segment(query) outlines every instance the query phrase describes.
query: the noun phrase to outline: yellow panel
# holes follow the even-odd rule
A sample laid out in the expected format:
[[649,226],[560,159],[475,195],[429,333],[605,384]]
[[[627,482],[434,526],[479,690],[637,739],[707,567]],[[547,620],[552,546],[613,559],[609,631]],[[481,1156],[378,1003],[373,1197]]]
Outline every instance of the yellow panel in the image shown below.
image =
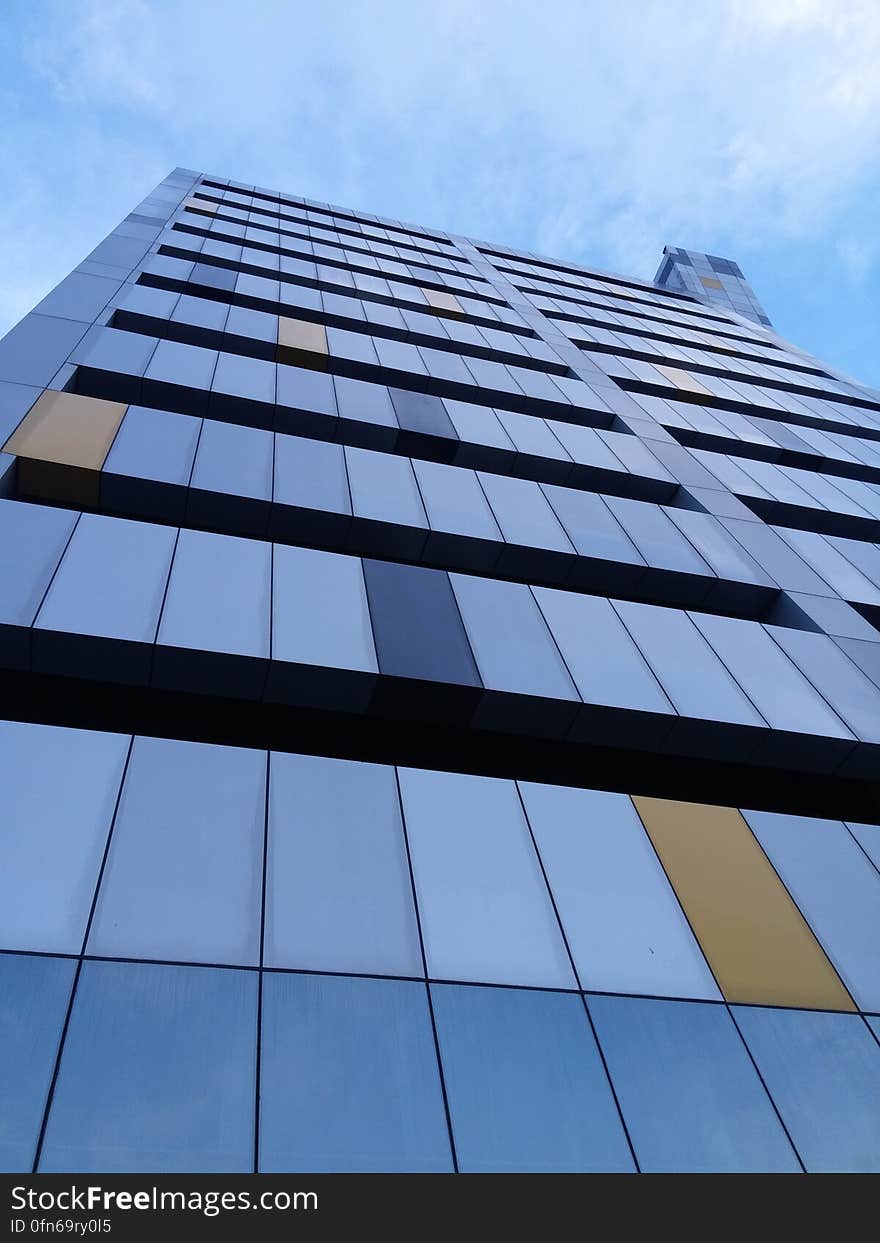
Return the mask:
[[464,310],[454,295],[450,293],[423,287],[422,291],[429,305],[429,309],[438,314],[442,313],[452,316],[464,316]]
[[327,364],[328,348],[326,331],[323,325],[302,320],[279,316],[278,327],[277,358],[279,362],[309,367],[313,369],[324,370]]
[[727,1001],[733,1002],[850,1011],[856,1008],[825,954],[784,887],[740,813],[736,809],[633,796],[636,807]]
[[679,389],[701,395],[712,396],[711,391],[704,386],[689,373],[678,368],[659,364],[655,364],[656,368],[662,375]]
[[47,391],[41,395],[3,447],[3,451],[25,458],[95,470],[100,470],[127,408],[126,404],[63,392]]
[[126,410],[125,404],[62,392],[46,391],[41,395],[3,447],[4,451],[18,456],[18,494],[24,498],[38,498],[83,505],[96,505],[98,501],[100,471]]
[[715,278],[701,276],[700,279],[702,283],[705,287],[712,288],[722,289],[724,284]]

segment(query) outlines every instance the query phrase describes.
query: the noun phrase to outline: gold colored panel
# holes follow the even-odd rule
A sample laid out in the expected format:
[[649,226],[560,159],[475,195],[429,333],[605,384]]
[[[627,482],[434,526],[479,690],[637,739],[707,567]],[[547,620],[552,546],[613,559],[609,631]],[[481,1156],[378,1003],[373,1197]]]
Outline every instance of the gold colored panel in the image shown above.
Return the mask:
[[856,1007],[738,809],[634,796],[633,801],[726,999],[731,1002],[849,1011]]
[[3,447],[4,451],[22,458],[100,471],[127,408],[126,404],[64,392],[44,391]]
[[322,370],[326,370],[328,351],[326,331],[322,324],[281,316],[278,321],[277,361]]
[[657,370],[671,383],[681,390],[712,397],[711,391],[703,385],[689,373],[678,368],[659,364],[654,364]]
[[421,289],[428,303],[428,308],[436,314],[445,314],[450,316],[463,317],[465,313],[457,299],[453,294],[428,288]]
[[701,276],[700,279],[703,285],[708,288],[719,289],[723,289],[723,284],[718,279],[710,277]]

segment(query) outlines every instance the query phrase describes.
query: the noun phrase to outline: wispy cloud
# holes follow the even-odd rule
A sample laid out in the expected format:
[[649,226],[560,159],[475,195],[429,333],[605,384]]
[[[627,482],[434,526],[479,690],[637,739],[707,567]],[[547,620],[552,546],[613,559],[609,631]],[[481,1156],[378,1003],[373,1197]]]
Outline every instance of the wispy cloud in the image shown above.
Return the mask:
[[[400,0],[364,0],[323,6],[268,0],[247,7],[225,1],[59,0],[20,6],[16,59],[6,76],[7,161],[16,183],[0,212],[0,236],[21,241],[2,309],[9,317],[24,310],[170,167],[180,163],[625,271],[651,275],[665,241],[733,254],[767,297],[750,263],[771,271],[776,260],[835,254],[843,281],[865,293],[877,272],[878,250],[857,238],[873,216],[865,208],[880,184],[880,13],[876,0],[747,0],[634,0],[619,6],[575,0],[467,0],[414,4]],[[46,244],[34,260],[32,246],[42,238]]]

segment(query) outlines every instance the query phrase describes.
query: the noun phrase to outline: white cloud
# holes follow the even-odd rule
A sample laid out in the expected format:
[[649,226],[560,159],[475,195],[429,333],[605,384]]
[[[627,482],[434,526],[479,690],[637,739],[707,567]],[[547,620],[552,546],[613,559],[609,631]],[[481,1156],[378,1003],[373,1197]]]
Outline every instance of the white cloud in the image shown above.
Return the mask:
[[[741,255],[777,244],[825,240],[844,255],[853,210],[880,175],[880,9],[876,0],[657,0],[611,6],[604,0],[530,0],[340,1],[326,6],[266,0],[246,6],[226,0],[118,0],[36,5],[23,48],[36,108],[13,155],[24,194],[3,209],[8,229],[29,218],[59,219],[58,177],[78,244],[98,238],[167,167],[180,163],[558,254],[581,256],[606,268],[651,274],[666,241]],[[115,217],[88,215],[98,188],[111,195]],[[30,302],[38,295],[48,257],[27,286]],[[877,261],[876,252],[863,247],[861,270]]]

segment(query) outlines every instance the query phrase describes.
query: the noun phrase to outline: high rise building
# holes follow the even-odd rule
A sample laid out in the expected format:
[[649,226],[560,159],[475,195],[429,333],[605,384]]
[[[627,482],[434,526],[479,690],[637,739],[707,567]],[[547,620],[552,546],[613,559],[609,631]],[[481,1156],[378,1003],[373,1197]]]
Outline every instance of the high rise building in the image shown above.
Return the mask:
[[18,1171],[880,1170],[880,394],[855,384],[749,319],[749,308],[667,285],[680,251],[659,286],[177,168],[0,343],[2,683],[0,929],[0,1165]]

